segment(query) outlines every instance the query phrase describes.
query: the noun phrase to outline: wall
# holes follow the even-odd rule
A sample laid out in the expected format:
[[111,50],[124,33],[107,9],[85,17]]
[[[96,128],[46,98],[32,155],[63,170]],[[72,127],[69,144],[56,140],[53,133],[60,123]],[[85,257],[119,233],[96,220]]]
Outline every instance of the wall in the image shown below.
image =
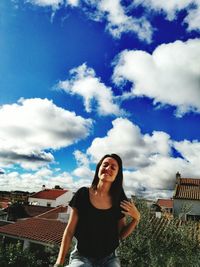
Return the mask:
[[[174,199],[174,216],[176,217],[180,217],[178,216],[184,213],[187,213],[191,215],[200,215],[200,201],[198,200],[190,200]],[[184,209],[185,211],[185,212],[183,211]]]
[[67,206],[72,197],[72,193],[73,192],[69,191],[67,192],[56,199],[56,206],[62,205]]
[[47,206],[47,203],[50,203],[51,205],[51,207],[56,207],[57,205],[56,206],[56,201],[54,200],[45,199],[41,199],[30,197],[29,198],[29,203],[32,205]]

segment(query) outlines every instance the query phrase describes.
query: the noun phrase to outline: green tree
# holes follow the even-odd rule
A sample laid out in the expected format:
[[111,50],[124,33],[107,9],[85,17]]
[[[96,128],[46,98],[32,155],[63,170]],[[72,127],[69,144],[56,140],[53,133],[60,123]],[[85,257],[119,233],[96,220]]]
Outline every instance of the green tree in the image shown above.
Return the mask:
[[122,267],[130,267],[134,266],[141,267],[189,267],[196,267],[200,266],[200,247],[198,241],[192,238],[191,231],[193,226],[191,221],[186,224],[178,225],[181,222],[177,220],[168,221],[163,219],[162,223],[167,222],[165,225],[154,223],[150,220],[151,216],[145,201],[136,199],[135,202],[141,213],[141,220],[135,231],[126,239],[120,244],[119,251]]
[[22,245],[19,241],[17,244],[12,244],[6,245],[4,248],[1,244],[0,249],[0,266],[3,267],[42,267],[42,261],[37,259],[35,255],[26,249],[27,250],[23,250]]
[[28,215],[23,204],[19,202],[14,202],[16,203],[12,203],[8,208],[8,220],[13,221],[15,221],[20,218],[24,218],[28,217]]

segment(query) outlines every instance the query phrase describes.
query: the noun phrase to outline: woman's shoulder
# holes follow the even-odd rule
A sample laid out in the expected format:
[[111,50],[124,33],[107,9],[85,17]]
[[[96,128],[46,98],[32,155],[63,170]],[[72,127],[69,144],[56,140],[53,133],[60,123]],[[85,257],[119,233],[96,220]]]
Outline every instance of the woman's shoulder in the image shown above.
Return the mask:
[[75,195],[83,195],[87,193],[88,193],[89,189],[90,188],[83,186],[85,187],[81,187],[76,191]]
[[87,187],[83,187],[79,188],[73,196],[70,202],[69,201],[69,205],[72,207],[75,207],[79,209],[83,204],[84,202],[85,204],[85,199],[87,199],[88,189]]
[[85,192],[89,190],[89,188],[85,186],[81,187],[76,191],[79,192]]

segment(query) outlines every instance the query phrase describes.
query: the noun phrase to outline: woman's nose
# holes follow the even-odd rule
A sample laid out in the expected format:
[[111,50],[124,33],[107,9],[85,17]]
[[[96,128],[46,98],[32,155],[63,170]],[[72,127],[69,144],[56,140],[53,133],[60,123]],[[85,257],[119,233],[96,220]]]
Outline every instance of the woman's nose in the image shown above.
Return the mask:
[[108,170],[110,170],[111,166],[109,165],[105,168]]

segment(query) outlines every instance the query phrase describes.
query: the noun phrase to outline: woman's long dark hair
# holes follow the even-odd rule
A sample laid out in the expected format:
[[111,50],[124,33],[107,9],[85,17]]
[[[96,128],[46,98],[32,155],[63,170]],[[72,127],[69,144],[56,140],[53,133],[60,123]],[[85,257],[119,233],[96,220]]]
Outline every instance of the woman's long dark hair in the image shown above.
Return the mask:
[[126,198],[123,187],[123,169],[121,157],[116,154],[105,154],[98,163],[96,167],[96,169],[93,181],[92,182],[92,188],[96,190],[99,182],[99,176],[98,178],[99,169],[102,163],[105,158],[110,157],[116,160],[118,164],[119,169],[116,177],[114,181],[111,186],[110,191],[111,196],[113,205],[119,205],[120,200],[122,196]]

